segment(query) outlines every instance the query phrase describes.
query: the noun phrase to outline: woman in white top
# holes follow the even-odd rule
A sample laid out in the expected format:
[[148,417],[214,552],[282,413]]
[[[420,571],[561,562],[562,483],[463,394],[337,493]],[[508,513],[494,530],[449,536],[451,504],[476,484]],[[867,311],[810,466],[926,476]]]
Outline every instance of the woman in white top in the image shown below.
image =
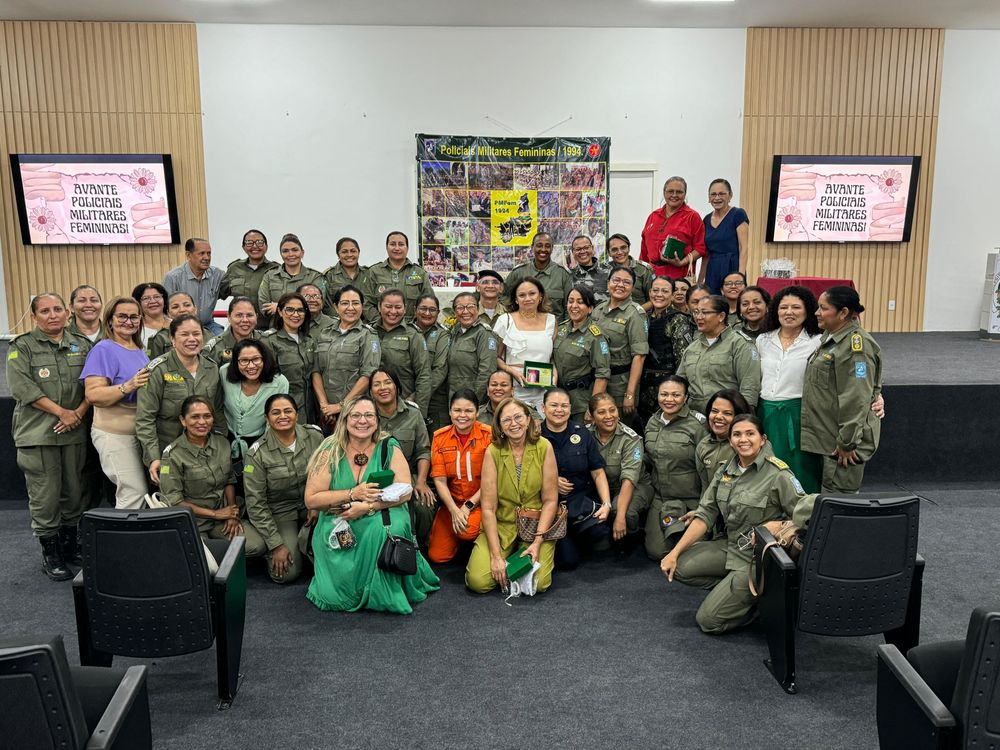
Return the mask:
[[[510,373],[515,383],[514,397],[528,404],[536,411],[540,410],[545,389],[537,386],[526,385],[524,362],[551,363],[553,345],[556,332],[556,317],[548,312],[550,308],[543,286],[536,278],[529,277],[524,279],[512,290],[507,312],[497,317],[493,327],[498,340],[497,364],[499,369]],[[558,377],[553,366],[553,381]]]

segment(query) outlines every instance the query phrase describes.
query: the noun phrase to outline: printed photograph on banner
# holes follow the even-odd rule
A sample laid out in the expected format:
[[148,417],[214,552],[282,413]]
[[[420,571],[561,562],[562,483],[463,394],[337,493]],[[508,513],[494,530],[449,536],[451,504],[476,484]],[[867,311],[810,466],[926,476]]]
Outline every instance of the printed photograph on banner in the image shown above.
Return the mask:
[[540,222],[538,231],[546,233],[552,237],[554,245],[571,245],[573,238],[578,235],[583,233],[583,220],[576,218],[568,218],[566,219],[550,219]]
[[596,165],[567,163],[561,165],[560,186],[565,189],[579,188],[577,189],[585,189],[589,188],[598,189],[605,187],[605,173],[604,166],[600,164]]
[[536,190],[541,188],[558,186],[558,169],[556,164],[538,164],[532,165],[516,166],[514,170],[514,189],[532,189]]
[[443,217],[435,216],[424,218],[421,228],[422,242],[429,244],[444,244],[446,237],[446,221]]
[[587,191],[582,194],[582,216],[589,218],[604,218],[606,210],[606,197],[604,191]]
[[531,237],[535,232],[537,212],[537,192],[532,190],[492,190],[491,195],[491,242],[494,246],[501,245],[530,245]]
[[474,217],[489,218],[490,214],[490,195],[489,191],[481,190],[473,190],[469,192],[469,214]]
[[452,270],[451,259],[453,250],[449,247],[440,245],[430,245],[422,247],[421,260],[421,265],[428,271],[445,271]]
[[473,189],[484,189],[489,190],[497,188],[508,189],[513,189],[513,164],[483,163],[469,164],[469,187]]
[[466,183],[465,165],[458,162],[421,162],[420,168],[421,172],[421,184],[430,187],[464,187]]
[[444,190],[445,206],[445,215],[449,217],[467,217],[469,212],[468,199],[468,193],[463,190],[452,190]]
[[526,263],[532,260],[533,256],[530,247],[516,247],[514,250],[514,258],[513,262],[515,266]]
[[449,286],[475,286],[476,279],[474,274],[463,272],[450,272],[445,275]]
[[492,242],[490,238],[491,232],[491,226],[489,220],[473,219],[469,221],[470,233],[470,239],[469,241],[471,245],[488,245]]
[[477,273],[483,270],[487,270],[492,268],[492,247],[473,247],[471,250],[471,272]]
[[438,189],[421,189],[421,199],[422,215],[426,217],[431,216],[443,216],[445,213],[445,203],[443,191]]
[[604,257],[606,250],[607,239],[603,230],[604,222],[596,218],[587,220],[585,230],[578,233],[588,236],[592,242],[598,257]]
[[465,245],[469,244],[469,219],[448,219],[446,223],[445,232],[446,244],[451,245]]
[[442,287],[446,286],[446,273],[430,272],[428,275],[430,282],[433,287]]
[[538,201],[539,219],[552,218],[557,218],[559,215],[559,192],[538,192]]
[[492,250],[492,266],[494,270],[500,273],[505,273],[511,271],[515,265],[514,258],[514,247],[500,247],[494,246]]
[[564,191],[558,194],[560,198],[559,217],[577,217],[581,216],[582,206],[581,201],[582,193],[575,191]]
[[456,247],[452,249],[452,268],[456,271],[470,272],[470,247]]

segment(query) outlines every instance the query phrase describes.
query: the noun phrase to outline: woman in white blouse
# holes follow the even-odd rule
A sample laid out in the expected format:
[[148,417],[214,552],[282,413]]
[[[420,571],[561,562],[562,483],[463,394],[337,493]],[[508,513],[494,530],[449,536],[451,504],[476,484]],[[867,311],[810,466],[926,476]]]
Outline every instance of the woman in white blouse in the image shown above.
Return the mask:
[[[758,411],[775,456],[787,463],[808,494],[821,491],[822,463],[818,456],[802,451],[800,447],[801,423],[801,403],[807,359],[820,346],[821,334],[816,317],[817,299],[809,289],[801,286],[789,286],[778,291],[770,302],[762,333],[756,340],[762,371],[762,383]],[[884,403],[880,396],[871,407],[881,419],[884,415]]]
[[762,385],[758,411],[775,456],[787,462],[807,493],[819,492],[823,466],[817,456],[802,451],[799,446],[800,436],[801,401],[807,360],[820,344],[821,335],[816,318],[817,299],[809,289],[799,286],[790,286],[779,290],[770,303],[762,334],[757,337],[756,344],[760,356],[762,372]]
[[[536,412],[540,412],[545,388],[532,386],[527,383],[524,370],[524,362],[551,363],[553,344],[556,333],[556,317],[548,312],[550,308],[543,286],[536,278],[528,277],[519,282],[511,291],[508,312],[498,316],[492,327],[498,340],[497,365],[499,369],[510,373],[514,381],[514,397],[531,406]],[[553,381],[558,376],[553,366]]]

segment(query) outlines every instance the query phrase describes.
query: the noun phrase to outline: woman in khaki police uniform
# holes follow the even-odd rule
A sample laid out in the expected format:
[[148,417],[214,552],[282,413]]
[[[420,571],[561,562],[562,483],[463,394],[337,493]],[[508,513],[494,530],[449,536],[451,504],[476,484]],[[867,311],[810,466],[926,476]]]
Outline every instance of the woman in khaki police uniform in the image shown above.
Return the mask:
[[228,318],[229,324],[225,330],[217,336],[207,340],[204,344],[204,354],[211,359],[219,367],[231,361],[232,357],[232,352],[237,343],[245,339],[259,340],[259,333],[256,329],[258,322],[256,312],[250,299],[243,297],[235,297],[230,302],[228,308]]
[[610,375],[610,352],[608,344],[600,329],[590,318],[596,303],[596,299],[592,290],[584,286],[575,286],[567,295],[565,304],[569,319],[558,326],[553,347],[552,360],[557,372],[558,385],[569,393],[571,404],[571,419],[582,424],[588,409],[590,396],[605,392]]
[[[237,503],[232,473],[230,444],[226,438],[213,432],[216,412],[211,402],[203,396],[195,395],[185,398],[181,405],[179,420],[183,433],[163,450],[160,471],[161,492],[167,505],[191,508],[199,532],[204,538],[231,539],[246,532]],[[252,556],[262,554],[263,543],[256,532],[246,535],[245,555]]]
[[[187,293],[178,291],[169,295],[167,304],[168,318],[173,319],[183,314],[192,314],[197,315],[198,311],[191,296]],[[148,341],[146,347],[146,354],[150,359],[154,359],[170,351],[172,346],[169,327],[156,332]],[[207,342],[213,338],[213,333],[203,326],[203,339]]]
[[447,361],[447,389],[449,398],[458,390],[468,388],[474,392],[481,403],[487,403],[487,384],[491,375],[496,369],[496,358],[497,344],[490,327],[478,320],[478,304],[472,292],[461,292],[452,300],[456,319],[450,333]]
[[294,291],[303,284],[315,284],[325,295],[326,281],[321,273],[302,264],[304,249],[300,240],[295,234],[288,233],[283,236],[279,245],[279,252],[283,261],[281,265],[267,271],[263,276],[258,292],[258,308],[267,315],[273,315],[277,306],[277,302],[283,295]]
[[297,541],[299,530],[305,525],[314,521],[315,514],[307,514],[303,498],[308,473],[306,469],[311,456],[323,440],[322,432],[316,426],[299,424],[297,415],[299,408],[291,395],[275,394],[265,402],[265,415],[268,426],[262,438],[252,445],[246,455],[243,472],[247,516],[252,527],[262,539],[269,560],[268,571],[272,580],[278,583],[291,583],[302,573],[303,562]]
[[854,493],[860,489],[866,463],[877,449],[880,435],[880,419],[871,406],[881,394],[882,370],[880,347],[857,320],[864,309],[855,290],[845,286],[828,288],[820,297],[816,315],[824,335],[818,348],[808,359],[802,398],[801,439],[802,450],[823,456],[822,491],[826,493]]
[[73,576],[65,563],[79,561],[76,526],[84,510],[83,484],[80,480],[86,459],[87,431],[82,425],[90,405],[84,398],[84,389],[79,377],[92,343],[85,337],[67,331],[69,312],[62,298],[54,292],[44,292],[31,299],[31,315],[36,328],[12,340],[7,357],[7,381],[16,403],[13,416],[12,433],[17,452],[17,463],[25,477],[32,528],[43,549],[43,570],[51,580],[67,580]]
[[194,395],[204,396],[213,406],[215,413],[215,429],[224,436],[227,430],[223,406],[223,395],[218,368],[213,360],[201,353],[203,338],[201,323],[196,315],[182,315],[172,321],[170,327],[173,350],[149,362],[148,368],[150,375],[148,384],[138,392],[135,427],[136,434],[142,448],[143,460],[153,481],[158,483],[161,454],[164,448],[180,436],[182,429],[178,420],[182,404],[187,397]]
[[381,356],[381,348],[378,337],[371,328],[361,322],[364,298],[360,291],[351,285],[345,285],[333,296],[340,323],[326,328],[316,340],[316,346],[312,377],[312,386],[317,399],[321,418],[326,426],[331,430],[345,402],[367,391],[370,376],[379,365]]
[[[730,442],[736,455],[716,475],[702,496],[697,509],[686,517],[687,528],[675,547],[661,560],[661,568],[667,579],[712,590],[697,611],[696,620],[702,631],[711,634],[721,634],[749,623],[755,616],[755,602],[748,586],[748,574],[752,551],[749,536],[754,527],[774,520],[791,519],[801,527],[806,524],[812,509],[812,502],[800,502],[804,496],[801,486],[786,464],[772,455],[760,421],[756,416],[743,414],[734,419],[730,429]],[[713,528],[720,517],[725,520],[726,536],[710,541],[699,541]]]
[[645,358],[648,353],[648,325],[645,312],[641,306],[631,300],[631,296],[635,281],[635,273],[631,268],[620,266],[613,269],[609,277],[609,300],[595,307],[592,317],[607,340],[610,350],[610,376],[606,390],[614,397],[619,409],[627,420],[632,420],[636,412],[639,384]]
[[680,519],[687,511],[696,508],[703,489],[696,465],[696,446],[707,433],[700,419],[688,406],[688,382],[682,377],[675,375],[663,378],[658,388],[658,400],[661,411],[649,419],[646,427],[644,459],[651,476],[654,493],[645,527],[645,548],[650,559],[659,560],[674,546],[684,529]]
[[400,396],[417,404],[426,419],[428,411],[431,380],[431,365],[426,341],[416,324],[405,322],[405,299],[400,289],[388,289],[381,293],[378,303],[379,318],[372,326],[379,338],[382,352],[380,364],[395,373],[401,386]]
[[308,397],[312,396],[311,381],[315,355],[315,343],[310,334],[311,326],[311,315],[305,299],[298,292],[284,294],[278,301],[272,329],[261,334],[261,341],[267,345],[276,356],[279,372],[288,379],[288,392],[299,406],[299,419],[305,423],[310,415],[308,411]]
[[426,343],[428,359],[430,364],[429,393],[430,393],[427,412],[428,430],[430,434],[450,423],[449,406],[449,395],[446,389],[448,377],[449,329],[437,321],[440,311],[440,303],[434,294],[423,294],[416,301],[414,324],[422,334]]

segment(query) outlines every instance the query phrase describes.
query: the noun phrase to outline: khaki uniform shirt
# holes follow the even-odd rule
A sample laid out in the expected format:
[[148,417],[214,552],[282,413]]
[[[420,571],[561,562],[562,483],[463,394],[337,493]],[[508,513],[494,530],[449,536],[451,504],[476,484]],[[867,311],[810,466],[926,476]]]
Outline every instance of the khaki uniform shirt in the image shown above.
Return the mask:
[[552,360],[557,370],[558,384],[563,385],[587,378],[602,378],[606,379],[610,377],[610,347],[600,327],[588,319],[575,329],[570,321],[561,322],[557,330],[556,338],[553,348]]
[[751,406],[756,406],[760,392],[762,375],[758,352],[754,343],[741,333],[731,328],[724,328],[715,342],[709,345],[704,335],[700,333],[687,348],[677,370],[677,374],[687,378],[690,383],[689,396],[689,406],[694,410],[703,411],[708,399],[718,390],[730,388],[739,390]]
[[605,463],[605,471],[613,499],[620,494],[623,480],[628,480],[637,487],[645,475],[643,463],[643,441],[641,436],[626,425],[619,423],[614,434],[606,444],[601,443],[596,426],[592,424],[587,427],[594,437]]
[[[156,358],[172,350],[173,346],[170,337],[168,328],[157,331],[147,342],[146,353],[151,360]],[[203,342],[207,343],[214,338],[214,334],[206,328],[202,327],[203,338]]]
[[7,357],[7,379],[11,394],[16,402],[13,413],[12,432],[15,447],[61,446],[85,443],[89,437],[89,430],[83,425],[60,435],[53,431],[59,421],[57,417],[33,406],[34,402],[46,397],[65,409],[76,409],[84,399],[84,387],[79,378],[92,344],[86,337],[64,330],[62,340],[57,343],[52,341],[37,328],[17,337],[11,342]]
[[270,330],[261,334],[260,340],[268,346],[274,354],[277,361],[279,371],[288,381],[288,393],[295,401],[299,408],[298,412],[300,419],[305,416],[307,397],[312,393],[311,376],[314,368],[315,352],[315,342],[311,335],[299,334],[299,341],[295,341],[283,328],[279,330]]
[[820,344],[807,362],[802,400],[801,431],[801,447],[806,451],[829,456],[839,447],[844,450],[859,450],[862,458],[867,459],[874,452],[879,440],[881,423],[870,407],[881,391],[882,367],[879,344],[856,322],[851,322],[832,335],[824,334]]
[[387,289],[398,289],[403,291],[406,320],[412,321],[417,300],[422,294],[434,292],[426,271],[420,266],[414,264],[408,260],[399,270],[392,268],[387,259],[368,268],[363,289],[365,299],[364,316],[366,321],[375,322],[379,317],[377,308],[379,295]]
[[251,522],[264,540],[268,549],[272,551],[284,543],[275,522],[282,520],[296,520],[305,512],[304,491],[308,475],[307,466],[311,456],[323,440],[323,434],[317,426],[298,424],[295,429],[295,447],[291,451],[283,445],[268,427],[261,439],[252,445],[245,456],[243,475],[247,513]]
[[368,377],[378,368],[381,360],[381,348],[378,337],[372,328],[360,322],[343,332],[339,326],[324,329],[322,335],[315,339],[315,357],[312,371],[321,373],[326,394],[330,403],[341,402],[359,378]]
[[190,395],[200,395],[206,397],[213,405],[215,412],[214,432],[225,435],[228,429],[225,416],[223,393],[219,378],[219,370],[215,362],[203,354],[199,355],[197,375],[193,376],[181,363],[175,351],[171,351],[149,362],[148,368],[150,375],[147,385],[139,389],[137,397],[136,422],[136,435],[142,448],[143,462],[148,466],[152,461],[160,459],[163,449],[178,438],[183,431],[179,420],[181,404]]
[[87,339],[93,344],[95,344],[104,338],[102,328],[99,327],[95,338],[92,341],[79,327],[75,316],[72,316],[68,324],[67,329],[69,332]]
[[765,444],[757,458],[741,474],[738,458],[734,457],[718,471],[701,498],[695,516],[705,522],[709,529],[713,529],[719,516],[725,520],[727,539],[726,570],[745,570],[750,564],[753,549],[741,550],[739,539],[754,527],[773,520],[791,519],[798,503],[805,496],[802,487],[786,464],[773,456],[769,444]]
[[430,439],[423,416],[415,403],[399,398],[397,402],[397,410],[392,417],[380,417],[381,429],[396,439],[409,465],[413,481],[416,481],[417,465],[418,461],[422,459],[431,460]]
[[456,324],[451,330],[448,340],[449,346],[447,351],[448,393],[449,400],[456,391],[463,388],[473,389],[481,403],[487,402],[486,387],[489,377],[497,368],[497,343],[491,328],[477,320],[472,327],[463,330],[461,326]]
[[716,472],[733,458],[735,454],[728,439],[718,439],[710,432],[698,444],[696,448],[696,459],[699,473],[703,487],[707,487],[714,477]]
[[[223,332],[217,336],[207,340],[202,350],[202,354],[212,360],[219,367],[232,361],[233,350],[237,342],[231,327],[227,327]],[[251,332],[249,338],[252,340],[260,340],[262,334],[256,329]]]
[[421,331],[424,337],[427,348],[430,365],[429,404],[447,412],[449,395],[446,386],[449,374],[448,363],[449,346],[450,342],[449,329],[440,323],[436,323],[425,331]]
[[322,274],[326,283],[325,300],[326,309],[334,309],[333,298],[337,291],[347,285],[351,285],[364,292],[364,285],[367,274],[367,267],[359,265],[357,276],[353,278],[349,277],[343,265],[339,262],[325,270]]
[[310,284],[318,287],[326,300],[326,280],[320,272],[305,266],[301,266],[299,274],[293,278],[285,269],[284,263],[268,270],[262,278],[257,299],[259,308],[271,302],[277,303],[284,294],[295,292],[302,284]]
[[[633,287],[632,296],[632,300],[641,305],[649,302],[651,286],[655,278],[655,273],[647,263],[633,258],[629,258],[628,267],[635,271],[636,279]],[[618,264],[612,264],[609,273],[614,271]]]
[[309,335],[315,338],[319,338],[320,332],[328,328],[339,326],[340,322],[339,316],[332,316],[322,312],[317,316],[310,318],[310,331]]
[[265,258],[257,268],[251,268],[247,258],[232,261],[227,267],[219,289],[219,299],[225,299],[229,297],[244,296],[250,299],[255,309],[258,319],[257,329],[266,329],[265,317],[260,308],[258,295],[261,284],[266,273],[270,270],[280,266],[277,262]]
[[401,384],[401,397],[415,401],[423,414],[427,415],[431,389],[431,366],[427,344],[420,329],[414,324],[404,322],[387,331],[383,327],[380,321],[373,327],[381,343],[381,364],[396,374]]
[[[186,434],[183,434],[163,449],[160,471],[160,489],[168,505],[176,506],[185,501],[205,509],[218,510],[225,506],[224,490],[229,481],[232,468],[230,446],[226,439],[216,434],[210,434],[206,446],[200,449],[189,441]],[[207,533],[218,521],[208,518],[195,517],[199,533]]]
[[703,489],[696,462],[696,445],[707,435],[707,429],[686,405],[669,424],[665,424],[661,413],[653,415],[646,425],[644,458],[657,496],[664,501],[680,500],[690,504],[697,503]]
[[608,343],[610,350],[610,367],[620,367],[631,365],[634,356],[648,354],[648,323],[645,311],[637,304],[628,299],[621,307],[610,309],[610,302],[601,303],[594,310],[592,317],[593,321],[598,324]]
[[516,266],[508,275],[505,281],[504,292],[509,300],[518,282],[528,277],[534,277],[540,281],[544,289],[553,313],[558,321],[565,317],[565,300],[573,285],[572,276],[566,268],[550,260],[547,266],[543,270],[538,270],[532,261]]

